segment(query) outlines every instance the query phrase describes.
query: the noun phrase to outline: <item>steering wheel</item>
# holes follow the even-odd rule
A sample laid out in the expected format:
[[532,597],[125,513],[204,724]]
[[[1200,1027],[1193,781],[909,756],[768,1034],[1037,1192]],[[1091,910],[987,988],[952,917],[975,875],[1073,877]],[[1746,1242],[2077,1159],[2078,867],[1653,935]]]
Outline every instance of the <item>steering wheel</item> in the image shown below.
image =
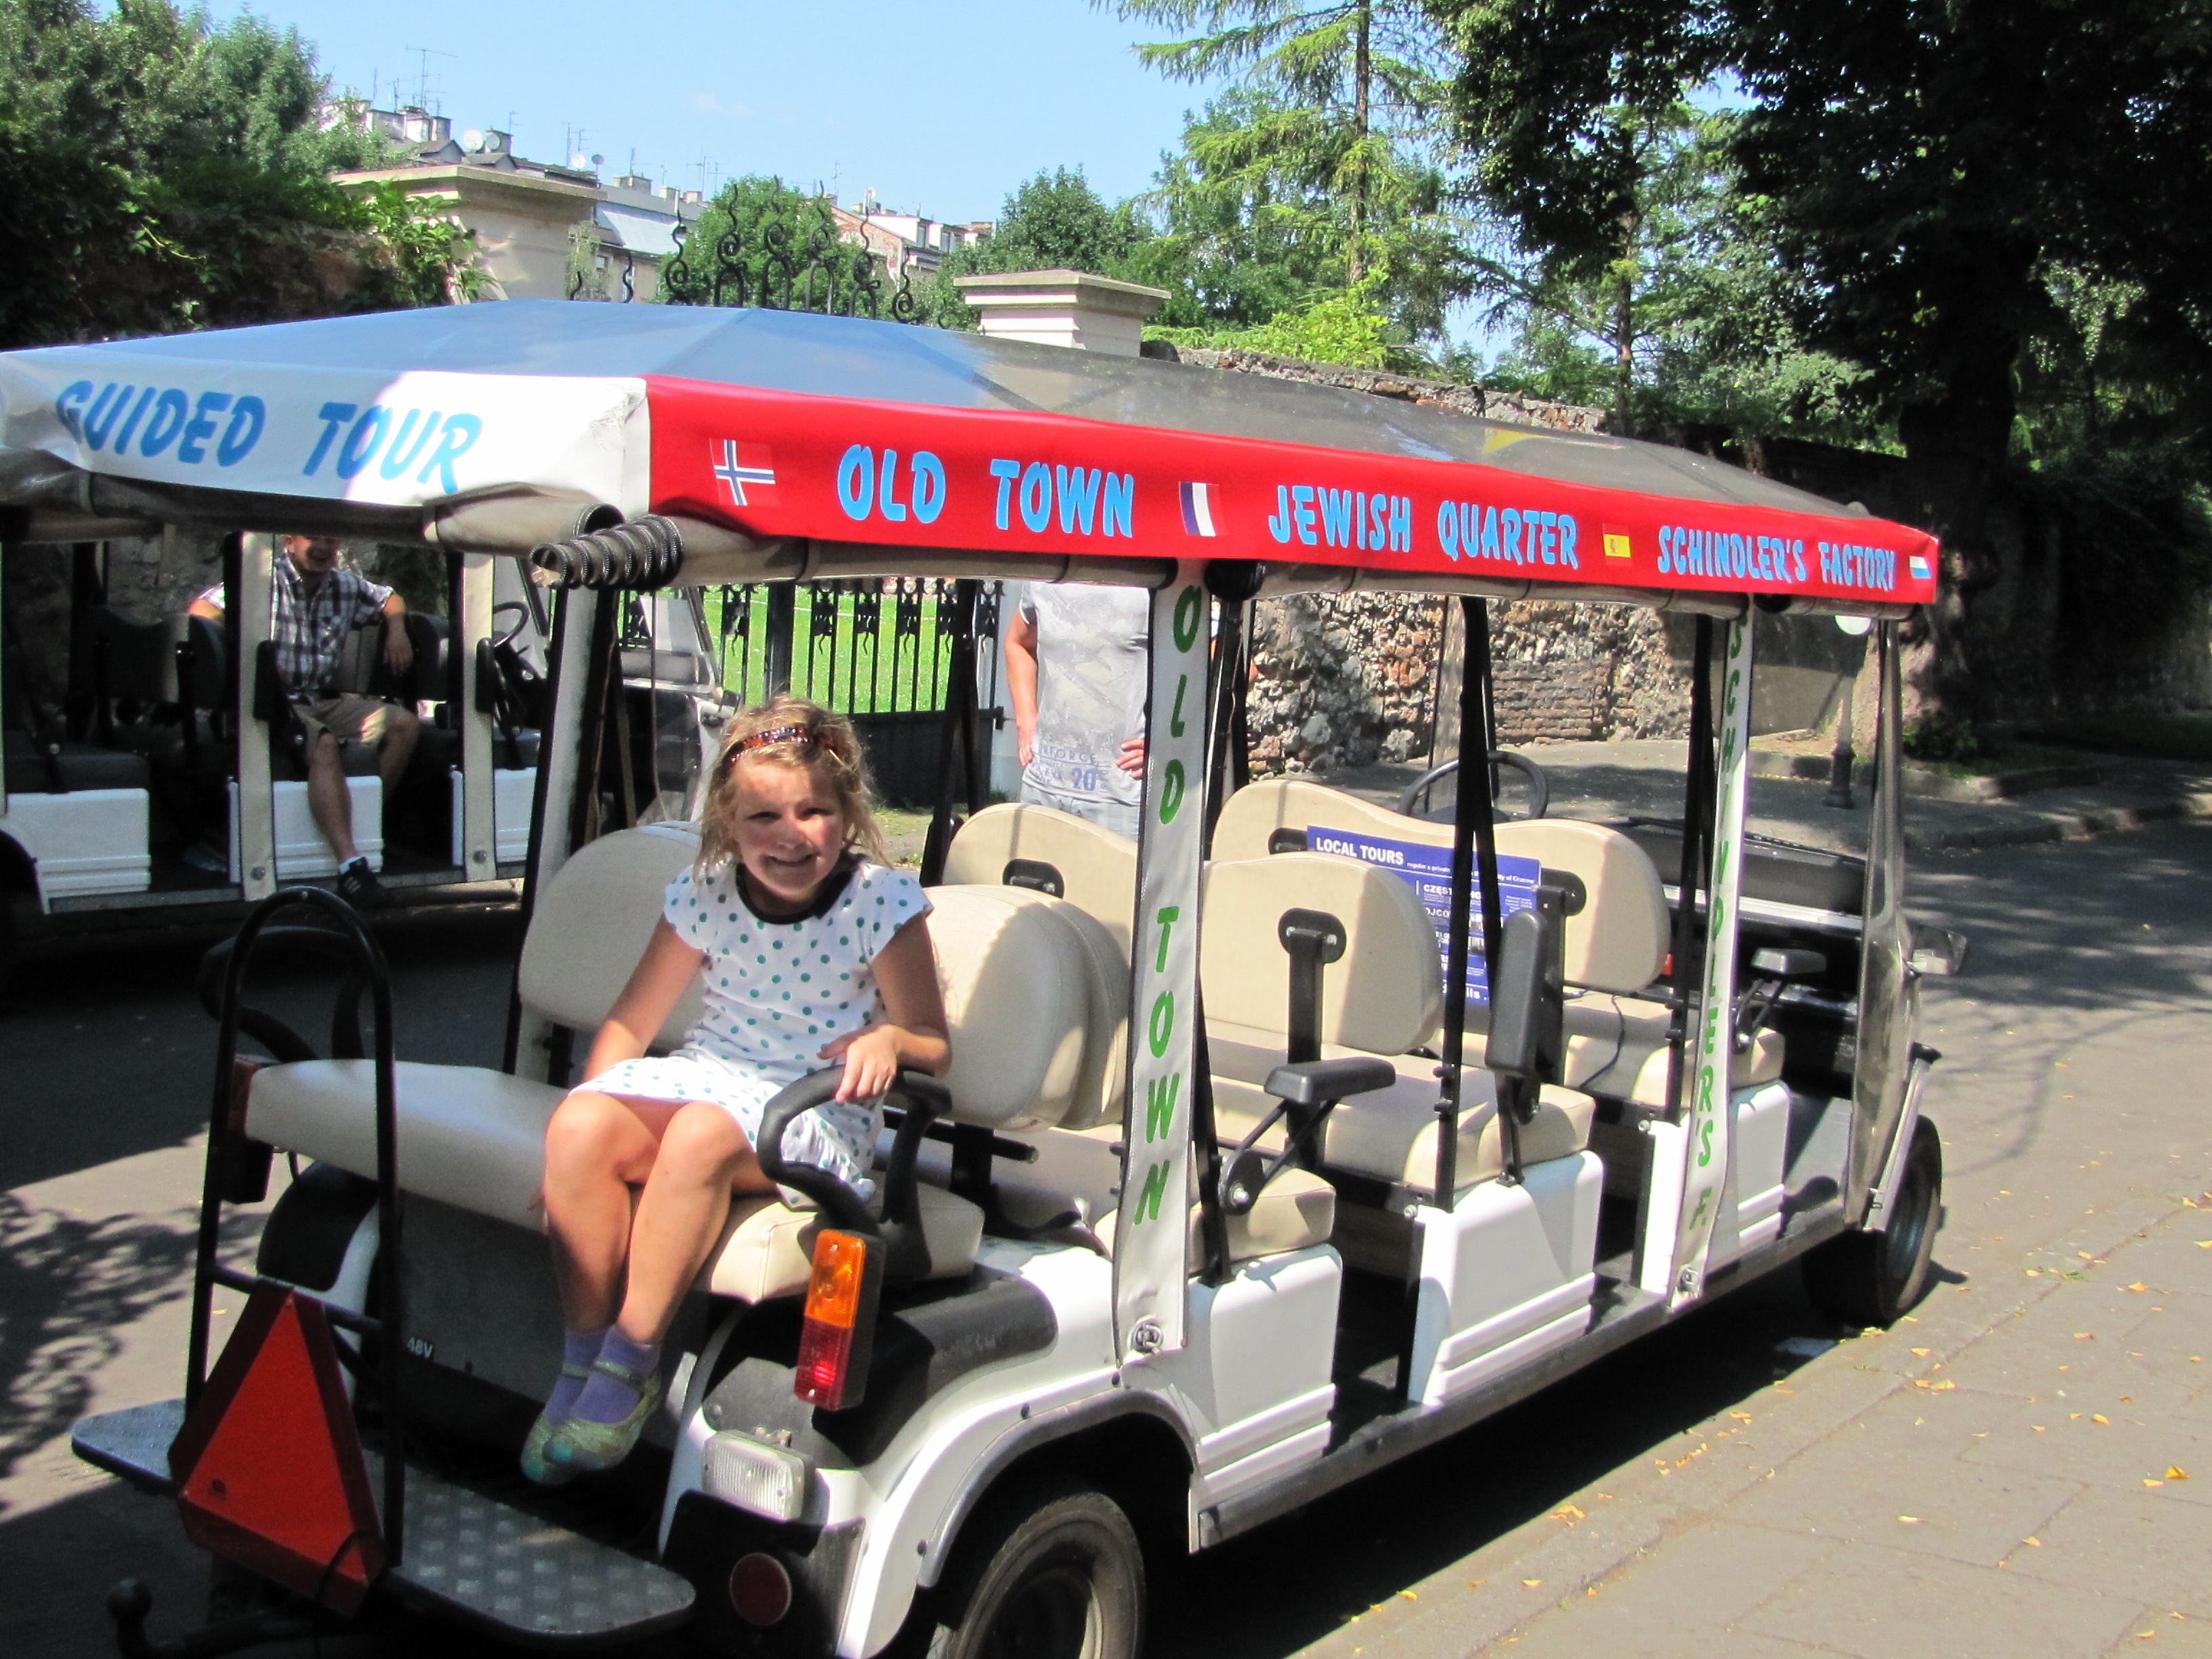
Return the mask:
[[[1524,813],[1501,816],[1534,820],[1546,817],[1549,798],[1548,781],[1541,768],[1526,756],[1513,751],[1493,750],[1487,752],[1490,764],[1506,766],[1522,773],[1527,779],[1529,796],[1528,810]],[[1461,763],[1456,757],[1429,770],[1410,786],[1400,795],[1396,810],[1404,816],[1418,816],[1417,808],[1425,807],[1435,783],[1455,773]]]

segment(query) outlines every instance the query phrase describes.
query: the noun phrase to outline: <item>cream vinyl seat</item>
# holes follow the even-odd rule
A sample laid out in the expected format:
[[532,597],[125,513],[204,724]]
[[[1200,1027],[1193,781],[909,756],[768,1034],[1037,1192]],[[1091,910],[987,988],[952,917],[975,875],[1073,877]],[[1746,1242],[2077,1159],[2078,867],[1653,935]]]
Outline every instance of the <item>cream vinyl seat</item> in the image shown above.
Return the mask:
[[[1436,1171],[1437,1061],[1411,1052],[1433,1044],[1443,1023],[1442,975],[1433,927],[1409,884],[1389,872],[1348,859],[1316,854],[1287,854],[1211,866],[1202,908],[1200,963],[1218,1133],[1224,1146],[1241,1141],[1276,1103],[1263,1085],[1286,1054],[1290,962],[1276,932],[1284,912],[1302,908],[1333,915],[1346,929],[1346,955],[1323,970],[1319,1036],[1322,1059],[1367,1054],[1389,1057],[1399,1075],[1392,1086],[1346,1098],[1330,1112],[1322,1133],[1322,1161],[1326,1167],[1427,1192]],[[1495,1177],[1504,1168],[1493,1080],[1472,1049],[1464,1073],[1455,1170],[1462,1186]],[[1586,1145],[1594,1102],[1577,1091],[1548,1087],[1521,1137],[1524,1164],[1571,1155]]]
[[[1001,1190],[1033,1213],[1056,1211],[1079,1200],[1078,1212],[1092,1217],[1092,1232],[1110,1256],[1115,1245],[1120,1159],[1112,1145],[1118,1139],[1127,1094],[1129,967],[1125,948],[1095,915],[1070,898],[1058,900],[1030,887],[996,888],[1002,902],[1048,910],[1082,939],[1090,994],[1089,1037],[1072,1105],[1050,1128],[1030,1123],[1008,1125],[1007,1133],[1038,1146],[1040,1166],[1008,1165],[998,1173]],[[1230,1260],[1236,1262],[1328,1242],[1334,1223],[1334,1193],[1327,1182],[1302,1170],[1285,1170],[1264,1189],[1250,1212],[1227,1218]],[[1023,807],[1021,818],[994,806],[963,827],[1001,813],[984,845],[989,851],[967,866],[975,872],[988,868],[1002,849],[1011,857],[1040,856],[1043,824],[1052,849],[1072,867],[1112,875],[1125,851],[1133,905],[1135,848],[1121,838],[1051,808]],[[1191,1205],[1192,1262],[1201,1261],[1199,1206]],[[1011,823],[1024,839],[1015,844],[997,835]],[[1099,891],[1072,884],[1070,890]]]
[[[1657,870],[1633,840],[1606,826],[1570,818],[1502,822],[1496,831],[1500,855],[1534,859],[1545,867],[1573,873],[1585,884],[1585,906],[1565,926],[1565,975],[1571,991],[1564,1010],[1566,1042],[1563,1082],[1572,1089],[1652,1107],[1665,1105],[1671,1012],[1663,1004],[1642,995],[1663,973],[1670,945],[1670,916]],[[1217,858],[1253,859],[1264,856],[1276,830],[1326,827],[1425,846],[1449,847],[1451,826],[1411,817],[1306,779],[1259,781],[1237,792],[1224,805],[1214,837]],[[1773,1081],[1781,1073],[1785,1052],[1780,1034],[1762,1028],[1749,1049],[1732,1060],[1731,1087],[1739,1090]],[[1469,1008],[1469,1030],[1487,1030],[1487,1007]]]
[[1138,852],[1135,842],[1074,815],[1042,805],[1002,803],[988,806],[966,821],[950,843],[944,879],[947,884],[1000,885],[1007,879],[1008,866],[1018,860],[1050,866],[1062,882],[1061,897],[1098,921],[1127,958],[1135,907]]
[[[957,1121],[992,1127],[1053,1127],[1081,1106],[1097,969],[1092,947],[1060,906],[1014,889],[935,888],[931,927],[955,1055],[946,1078]],[[618,831],[579,851],[538,897],[517,979],[526,1006],[577,1031],[593,1031],[626,981],[659,914],[665,884],[697,854],[693,837],[660,828]],[[536,1231],[544,1126],[565,1090],[487,1069],[400,1063],[395,1069],[402,1189]],[[374,1063],[362,1060],[324,1060],[269,1067],[255,1076],[245,1127],[255,1138],[363,1174],[374,1170]],[[804,1289],[815,1217],[765,1195],[736,1203],[722,1243],[701,1274],[701,1288],[757,1301]],[[923,1184],[919,1204],[934,1278],[967,1273],[981,1239],[981,1212],[955,1194]],[[695,988],[659,1033],[659,1048],[677,1043],[699,1006]]]

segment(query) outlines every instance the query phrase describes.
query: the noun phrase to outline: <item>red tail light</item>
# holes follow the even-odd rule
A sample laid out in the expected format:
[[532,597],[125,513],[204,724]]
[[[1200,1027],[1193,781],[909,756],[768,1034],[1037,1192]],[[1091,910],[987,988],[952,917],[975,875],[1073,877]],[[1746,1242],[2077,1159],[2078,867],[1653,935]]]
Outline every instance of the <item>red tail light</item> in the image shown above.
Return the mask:
[[727,1587],[732,1607],[744,1620],[759,1629],[775,1626],[789,1613],[793,1598],[793,1586],[787,1570],[772,1555],[756,1552],[739,1558],[729,1574]]
[[865,1389],[880,1283],[880,1245],[860,1235],[824,1228],[817,1236],[804,1312],[794,1386],[795,1396],[824,1411],[840,1411],[860,1403]]

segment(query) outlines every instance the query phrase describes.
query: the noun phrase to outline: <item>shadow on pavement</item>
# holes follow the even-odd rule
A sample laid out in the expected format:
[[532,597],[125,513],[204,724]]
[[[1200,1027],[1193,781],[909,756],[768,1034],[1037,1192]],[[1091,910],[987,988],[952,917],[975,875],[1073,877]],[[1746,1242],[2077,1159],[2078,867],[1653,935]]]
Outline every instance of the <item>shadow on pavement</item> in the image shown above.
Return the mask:
[[[0,1192],[185,1140],[205,1127],[216,1030],[193,994],[195,973],[210,937],[134,939],[94,948],[87,944],[23,964],[2,1030],[10,1054],[4,1133],[0,1133]],[[393,973],[397,1046],[403,1059],[497,1066],[503,1046],[507,1000],[520,929],[514,913],[410,914],[376,923]],[[327,1041],[333,975],[284,963],[256,975],[257,1001],[285,1019],[319,1049]]]
[[1793,1268],[1762,1279],[1422,1454],[1388,1468],[1182,1565],[1162,1588],[1170,1599],[1152,1626],[1152,1659],[1286,1654],[1312,1644],[1378,1603],[1559,1506],[1591,1483],[1741,1401],[1806,1363],[1776,1348],[1789,1337],[1835,1337],[1838,1328],[1812,1307]]

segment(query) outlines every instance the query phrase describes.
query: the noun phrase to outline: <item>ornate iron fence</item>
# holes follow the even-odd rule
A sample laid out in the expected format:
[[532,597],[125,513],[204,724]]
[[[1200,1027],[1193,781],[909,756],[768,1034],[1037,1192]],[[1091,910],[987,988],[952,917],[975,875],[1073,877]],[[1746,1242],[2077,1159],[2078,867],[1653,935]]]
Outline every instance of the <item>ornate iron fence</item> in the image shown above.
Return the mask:
[[678,223],[674,232],[680,251],[661,269],[662,292],[671,303],[746,307],[812,312],[828,314],[915,322],[920,309],[905,272],[886,300],[884,264],[866,247],[842,241],[834,224],[823,216],[805,224],[799,235],[781,217],[766,217],[751,234],[734,227],[714,240],[711,250],[692,246],[690,228]]
[[[890,578],[723,586],[705,594],[705,614],[727,691],[747,704],[786,688],[850,716],[866,749],[881,798],[897,805],[928,805],[937,795],[944,722],[953,702],[955,584],[941,578]],[[975,653],[985,680],[978,688],[975,742],[985,756],[1000,714],[996,650],[1004,584],[984,584],[977,607]]]

